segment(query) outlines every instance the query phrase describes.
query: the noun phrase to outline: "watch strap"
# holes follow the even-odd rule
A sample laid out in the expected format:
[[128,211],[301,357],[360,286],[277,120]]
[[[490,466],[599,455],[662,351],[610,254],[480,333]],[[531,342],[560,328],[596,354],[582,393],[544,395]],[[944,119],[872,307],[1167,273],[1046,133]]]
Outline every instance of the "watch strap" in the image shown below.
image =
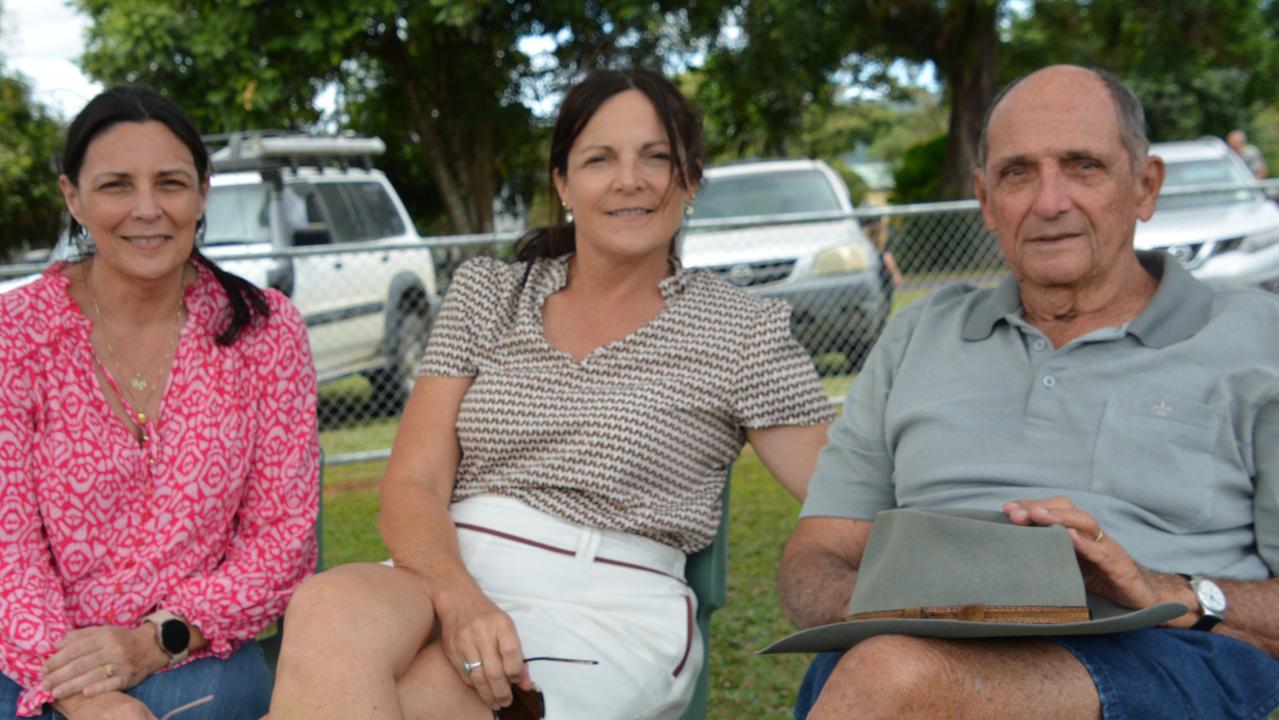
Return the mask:
[[1222,622],[1223,618],[1219,615],[1205,607],[1199,599],[1198,592],[1194,584],[1195,578],[1189,574],[1181,573],[1176,573],[1190,584],[1191,588],[1196,597],[1196,603],[1202,616],[1188,629],[1206,632],[1211,632],[1215,626]]
[[[180,618],[167,610],[159,609],[142,618],[144,623],[150,623],[155,626],[157,643],[165,654],[169,656],[168,666],[173,666],[186,660],[190,653],[189,647],[190,641],[189,626]],[[164,631],[166,623],[182,623],[187,631],[187,646],[177,653],[171,652],[164,642]]]

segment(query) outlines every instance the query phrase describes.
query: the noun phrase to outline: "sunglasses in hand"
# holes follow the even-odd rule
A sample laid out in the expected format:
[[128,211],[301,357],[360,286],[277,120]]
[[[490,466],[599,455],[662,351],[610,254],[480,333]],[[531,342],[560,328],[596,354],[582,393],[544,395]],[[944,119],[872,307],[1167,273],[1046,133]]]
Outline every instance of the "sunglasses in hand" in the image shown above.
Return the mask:
[[[493,711],[493,717],[498,720],[542,720],[545,715],[544,694],[539,690],[525,690],[518,686],[512,685],[513,699],[511,704],[498,710]],[[539,656],[535,657],[524,658],[525,663],[538,661],[557,662],[587,665],[598,665],[600,661],[594,660]]]

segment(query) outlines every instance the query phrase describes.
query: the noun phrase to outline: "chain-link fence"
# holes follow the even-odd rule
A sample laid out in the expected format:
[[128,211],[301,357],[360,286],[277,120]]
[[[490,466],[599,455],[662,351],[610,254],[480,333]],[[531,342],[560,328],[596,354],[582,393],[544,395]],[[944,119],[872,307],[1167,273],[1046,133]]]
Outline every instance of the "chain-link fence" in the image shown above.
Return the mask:
[[[824,376],[854,374],[890,315],[942,285],[955,282],[992,286],[1006,273],[996,241],[985,228],[975,201],[860,209],[851,214],[795,216],[780,224],[776,218],[738,218],[731,221],[689,221],[679,249],[685,266],[709,268],[747,291],[790,301],[794,332]],[[229,252],[234,248],[205,247],[223,266],[258,282],[285,289],[304,315],[321,380],[320,421],[327,462],[335,464],[385,458],[433,316],[455,269],[468,258],[479,254],[510,258],[516,234],[433,237],[422,242],[298,248],[266,255]],[[1191,268],[1250,242],[1246,237],[1168,248]],[[13,277],[41,270],[38,265],[0,267],[0,275]],[[1279,212],[1271,204],[1272,234],[1279,234]]]

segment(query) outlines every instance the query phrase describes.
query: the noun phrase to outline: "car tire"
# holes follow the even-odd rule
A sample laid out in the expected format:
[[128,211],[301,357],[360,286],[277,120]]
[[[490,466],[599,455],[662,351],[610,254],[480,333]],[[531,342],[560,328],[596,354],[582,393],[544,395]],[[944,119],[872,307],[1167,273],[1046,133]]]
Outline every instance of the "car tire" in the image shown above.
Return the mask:
[[428,311],[420,301],[408,303],[408,307],[402,309],[397,322],[387,366],[371,375],[369,380],[372,387],[374,408],[382,415],[392,415],[402,410],[415,383],[418,365],[426,345],[430,324]]

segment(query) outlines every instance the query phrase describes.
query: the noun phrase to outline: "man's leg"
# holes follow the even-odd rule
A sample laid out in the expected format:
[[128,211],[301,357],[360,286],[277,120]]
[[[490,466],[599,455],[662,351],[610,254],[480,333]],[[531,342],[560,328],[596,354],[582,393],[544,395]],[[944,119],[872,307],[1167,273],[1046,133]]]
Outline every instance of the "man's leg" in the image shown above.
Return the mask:
[[976,640],[954,641],[893,635],[872,637],[846,652],[831,673],[808,717],[813,720],[855,717],[870,720],[877,718],[968,718],[1035,717],[1094,720],[1101,717],[1099,696],[1087,670],[1071,653],[1049,640]]

